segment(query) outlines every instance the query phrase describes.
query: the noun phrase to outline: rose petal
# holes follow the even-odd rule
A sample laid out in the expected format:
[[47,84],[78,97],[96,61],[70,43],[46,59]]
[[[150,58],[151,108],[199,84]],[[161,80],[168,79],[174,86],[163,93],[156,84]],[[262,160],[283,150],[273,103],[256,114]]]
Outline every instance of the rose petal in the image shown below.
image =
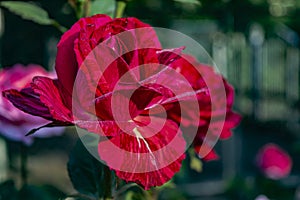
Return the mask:
[[48,107],[51,114],[54,119],[58,121],[71,123],[73,121],[72,112],[64,105],[63,100],[60,94],[60,92],[57,86],[58,82],[49,78],[45,77],[34,77],[33,81],[31,85],[35,93],[39,95],[41,102],[42,102]]
[[31,89],[33,88],[26,88],[19,91],[13,89],[11,90],[7,90],[2,92],[2,95],[10,101],[15,106],[19,109],[29,114],[42,117],[49,120],[53,120],[53,116],[50,113],[49,109],[40,101],[39,96]]
[[[182,136],[182,134],[178,127],[174,122],[167,120],[161,130],[155,134],[148,127],[137,127],[130,133],[122,133],[115,137],[113,137],[109,140],[99,141],[98,150],[100,158],[106,162],[108,166],[109,166],[116,171],[117,176],[128,181],[133,181],[138,183],[146,189],[148,189],[153,186],[161,185],[172,178],[175,173],[179,171],[182,161],[185,157],[184,152],[186,143]],[[158,118],[156,122],[161,122]]]
[[104,15],[97,15],[90,17],[81,19],[77,22],[65,33],[63,35],[60,41],[57,46],[57,54],[56,58],[55,69],[57,73],[58,78],[69,93],[72,94],[72,90],[74,81],[76,77],[77,69],[78,71],[78,66],[75,55],[74,48],[74,42],[79,35],[80,30],[89,24],[93,24],[98,27],[103,25],[112,19],[108,16]]

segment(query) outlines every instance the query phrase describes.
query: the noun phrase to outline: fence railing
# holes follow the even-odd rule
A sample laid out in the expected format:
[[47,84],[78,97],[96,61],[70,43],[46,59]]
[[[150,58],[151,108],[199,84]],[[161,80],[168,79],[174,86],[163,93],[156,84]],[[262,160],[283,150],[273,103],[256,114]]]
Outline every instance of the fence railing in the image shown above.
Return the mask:
[[271,37],[265,38],[262,28],[257,25],[249,33],[250,37],[248,39],[243,33],[235,33],[226,35],[222,33],[217,33],[213,39],[212,44],[212,55],[214,60],[221,71],[234,86],[236,90],[236,98],[235,105],[238,110],[244,114],[253,116],[257,120],[267,121],[270,120],[280,120],[289,121],[291,117],[290,113],[296,109],[295,106],[299,99],[299,49],[294,45],[274,34]]

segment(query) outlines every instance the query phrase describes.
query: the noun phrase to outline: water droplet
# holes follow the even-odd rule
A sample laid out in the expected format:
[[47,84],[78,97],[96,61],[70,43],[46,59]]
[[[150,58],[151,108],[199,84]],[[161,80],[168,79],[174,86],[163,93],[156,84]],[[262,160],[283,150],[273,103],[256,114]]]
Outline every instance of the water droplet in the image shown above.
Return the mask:
[[92,27],[96,26],[92,23],[85,25],[88,27]]

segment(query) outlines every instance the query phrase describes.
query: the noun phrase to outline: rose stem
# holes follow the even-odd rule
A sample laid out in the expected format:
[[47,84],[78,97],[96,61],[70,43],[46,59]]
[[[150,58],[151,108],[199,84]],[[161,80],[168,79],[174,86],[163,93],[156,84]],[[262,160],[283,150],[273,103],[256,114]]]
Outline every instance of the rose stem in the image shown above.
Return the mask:
[[52,21],[52,26],[53,26],[58,29],[61,33],[63,33],[67,31],[67,28],[58,23],[57,21],[53,20]]
[[104,185],[103,183],[104,189],[104,200],[109,199],[113,198],[112,197],[112,193],[111,190],[112,180],[111,171],[108,166],[105,165],[104,168]]
[[84,7],[85,1],[83,0],[77,0],[76,3],[75,11],[77,19],[79,19],[83,17],[84,15]]
[[116,3],[116,7],[115,11],[114,18],[119,18],[123,17],[123,14],[126,6],[126,2],[123,0],[117,0]]
[[27,146],[23,143],[21,141],[21,181],[22,187],[26,186],[27,184],[27,157],[28,157],[27,152]]

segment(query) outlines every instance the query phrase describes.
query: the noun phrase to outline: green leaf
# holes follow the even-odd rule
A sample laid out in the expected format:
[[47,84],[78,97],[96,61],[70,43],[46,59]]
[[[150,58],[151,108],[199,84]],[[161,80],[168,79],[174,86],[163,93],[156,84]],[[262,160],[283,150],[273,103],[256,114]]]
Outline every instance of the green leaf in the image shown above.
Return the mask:
[[161,186],[157,186],[156,188],[158,191],[162,190],[166,188],[175,188],[176,186],[172,179],[162,185]]
[[198,172],[199,174],[202,170],[202,162],[198,159],[194,157],[192,159],[191,157],[190,165],[191,169],[192,169]]
[[103,173],[104,165],[91,155],[82,143],[80,139],[75,146],[69,156],[69,161],[67,165],[70,178],[75,189],[80,193],[88,196],[94,199],[98,199],[98,197],[103,196],[103,180],[104,176]]
[[118,200],[148,200],[152,199],[149,193],[142,188],[138,185],[134,183],[129,183],[125,185],[118,190],[115,195],[114,198]]
[[97,200],[97,198],[93,198],[89,196],[82,194],[72,194],[74,195],[69,195],[63,200],[66,200],[70,198],[73,200]]
[[0,199],[11,200],[17,200],[17,190],[15,186],[15,183],[11,180],[7,180],[9,181],[6,181],[0,184]]
[[32,3],[17,1],[4,1],[0,3],[0,7],[1,6],[6,8],[15,14],[22,17],[23,19],[30,20],[36,23],[43,25],[51,25],[53,20],[50,18],[49,18],[48,14],[45,10],[38,6]]
[[126,194],[125,199],[126,200],[132,200],[134,197],[134,192],[130,191]]
[[187,200],[187,198],[184,194],[180,189],[181,188],[166,188],[162,190],[158,193],[158,195],[157,199],[163,200],[164,199],[181,200]]
[[50,200],[54,199],[53,196],[46,191],[42,188],[37,186],[31,185],[24,185],[19,192],[18,197],[19,195],[19,199],[26,200],[31,200],[35,199],[42,200]]
[[101,14],[105,14],[111,16],[109,17],[113,17],[115,12],[116,6],[116,1],[114,0],[94,0],[92,1],[91,2],[91,6],[90,15]]
[[67,196],[66,195],[64,192],[52,185],[42,185],[44,186],[40,186],[40,190],[41,188],[50,198],[51,199],[61,199]]
[[186,3],[200,5],[201,4],[199,0],[174,0],[174,1],[182,3]]
[[116,18],[120,18],[123,17],[124,12],[126,7],[126,2],[122,1],[117,1],[117,5],[115,15],[114,17]]
[[190,160],[190,168],[194,170],[199,173],[202,171],[202,165],[203,165],[200,159],[196,156],[194,151],[193,149],[189,149],[188,154],[189,152]]

